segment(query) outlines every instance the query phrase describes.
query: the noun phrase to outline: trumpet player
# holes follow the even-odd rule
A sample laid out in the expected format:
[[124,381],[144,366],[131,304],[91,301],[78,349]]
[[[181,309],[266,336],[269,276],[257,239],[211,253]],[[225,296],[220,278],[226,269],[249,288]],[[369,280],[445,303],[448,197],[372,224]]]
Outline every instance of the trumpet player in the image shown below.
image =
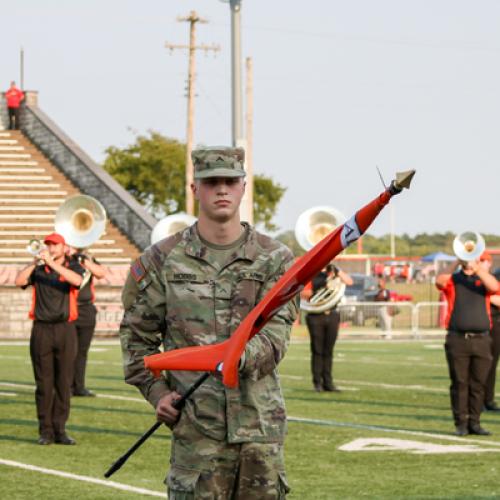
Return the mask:
[[[332,392],[340,392],[339,388],[333,383],[332,372],[333,366],[333,351],[338,335],[340,320],[340,314],[337,308],[338,302],[329,309],[321,312],[309,312],[306,316],[306,323],[310,334],[311,366],[314,390],[317,392],[325,391]],[[330,264],[313,278],[309,285],[303,291],[301,295],[303,300],[310,300],[315,294],[328,287],[328,281],[337,278],[343,283],[348,286],[352,285],[353,281],[351,277],[346,273],[333,264]]]
[[480,415],[483,407],[485,386],[492,360],[490,331],[491,327],[490,296],[497,292],[499,286],[497,280],[480,262],[482,251],[471,259],[462,256],[444,273],[437,276],[436,287],[444,292],[448,305],[446,324],[447,333],[445,343],[445,350],[451,382],[450,389],[450,396],[453,416],[456,429],[454,435],[465,436],[469,434],[486,435],[491,433],[480,426]]
[[52,233],[44,238],[45,247],[35,257],[34,262],[19,272],[15,281],[16,286],[23,288],[30,286],[34,288],[30,317],[33,321],[30,342],[30,352],[36,385],[35,399],[39,424],[39,434],[38,445],[48,445],[55,443],[66,445],[74,445],[76,441],[66,434],[65,424],[69,416],[70,406],[70,393],[76,349],[76,331],[74,322],[78,315],[77,296],[84,272],[83,268],[77,262],[69,260],[65,253],[65,241],[63,236],[57,233]]

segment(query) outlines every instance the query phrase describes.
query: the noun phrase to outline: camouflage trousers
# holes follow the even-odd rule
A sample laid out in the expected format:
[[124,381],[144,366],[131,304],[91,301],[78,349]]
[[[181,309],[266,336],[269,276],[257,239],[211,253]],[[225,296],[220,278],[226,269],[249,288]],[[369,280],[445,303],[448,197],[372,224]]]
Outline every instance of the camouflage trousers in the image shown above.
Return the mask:
[[283,500],[289,491],[284,471],[283,445],[279,443],[251,443],[230,444],[212,439],[198,432],[184,417],[174,428],[171,455],[171,465],[166,481],[169,500]]

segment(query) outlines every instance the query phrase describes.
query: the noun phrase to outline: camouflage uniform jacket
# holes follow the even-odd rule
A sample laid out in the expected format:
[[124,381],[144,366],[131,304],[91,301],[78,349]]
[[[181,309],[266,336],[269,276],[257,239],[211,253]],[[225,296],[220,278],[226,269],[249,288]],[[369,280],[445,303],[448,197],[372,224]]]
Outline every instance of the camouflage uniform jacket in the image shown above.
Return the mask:
[[[142,357],[160,352],[160,344],[165,351],[191,346],[218,343],[227,339],[253,307],[263,298],[290,265],[293,258],[288,248],[248,227],[246,240],[234,253],[223,268],[219,270],[210,261],[210,253],[200,240],[195,226],[169,237],[150,247],[133,265],[123,293],[125,312],[120,331],[124,361],[125,381],[136,386],[155,408],[160,398],[172,390],[183,394],[201,374],[197,372],[173,371],[155,380],[144,367]],[[291,327],[297,313],[297,303],[291,300],[248,342],[242,360],[239,389],[229,389],[212,376],[187,400],[181,421],[187,420],[206,436],[231,443],[252,442],[282,442],[286,428],[286,417],[283,398],[276,369],[288,346]]]

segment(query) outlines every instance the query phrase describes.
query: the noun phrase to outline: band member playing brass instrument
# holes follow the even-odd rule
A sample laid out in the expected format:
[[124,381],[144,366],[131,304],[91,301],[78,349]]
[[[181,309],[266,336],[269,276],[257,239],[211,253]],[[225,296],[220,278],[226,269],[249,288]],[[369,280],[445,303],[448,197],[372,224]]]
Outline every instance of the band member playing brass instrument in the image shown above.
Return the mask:
[[19,272],[15,281],[16,286],[23,288],[30,286],[34,288],[30,316],[33,321],[30,342],[30,351],[36,385],[35,399],[39,426],[39,445],[49,445],[55,443],[72,446],[76,442],[66,434],[65,424],[69,416],[70,406],[70,393],[76,350],[76,330],[74,322],[78,315],[77,296],[84,270],[77,261],[71,261],[65,254],[65,241],[63,236],[57,233],[53,233],[45,237],[44,242],[47,248],[42,248],[39,254],[34,257],[34,262]]
[[483,407],[485,386],[492,360],[490,331],[491,327],[490,296],[498,291],[499,286],[495,277],[480,263],[484,249],[484,241],[478,233],[463,233],[455,238],[454,249],[458,259],[446,272],[437,276],[435,285],[444,292],[448,305],[446,324],[447,333],[445,344],[445,350],[451,382],[450,389],[450,396],[453,416],[456,429],[455,434],[463,437],[468,434],[487,435],[491,433],[480,426],[480,415]]
[[[314,390],[318,392],[325,391],[341,392],[334,384],[332,376],[333,360],[333,350],[338,335],[340,320],[340,315],[337,306],[342,296],[345,285],[352,285],[353,281],[349,275],[333,264],[330,264],[318,274],[303,291],[301,295],[302,300],[301,307],[307,311],[306,322],[310,334],[311,364]],[[308,307],[302,307],[305,300]]]

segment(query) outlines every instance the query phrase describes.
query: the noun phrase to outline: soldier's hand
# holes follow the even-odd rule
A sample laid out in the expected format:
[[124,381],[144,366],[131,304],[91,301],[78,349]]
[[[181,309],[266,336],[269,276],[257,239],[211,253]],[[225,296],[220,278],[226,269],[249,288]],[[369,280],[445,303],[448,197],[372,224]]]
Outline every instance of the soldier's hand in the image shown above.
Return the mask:
[[180,414],[179,410],[178,410],[173,407],[173,403],[181,397],[177,392],[173,391],[160,399],[157,405],[156,410],[156,415],[158,420],[170,425],[174,424],[178,419]]

